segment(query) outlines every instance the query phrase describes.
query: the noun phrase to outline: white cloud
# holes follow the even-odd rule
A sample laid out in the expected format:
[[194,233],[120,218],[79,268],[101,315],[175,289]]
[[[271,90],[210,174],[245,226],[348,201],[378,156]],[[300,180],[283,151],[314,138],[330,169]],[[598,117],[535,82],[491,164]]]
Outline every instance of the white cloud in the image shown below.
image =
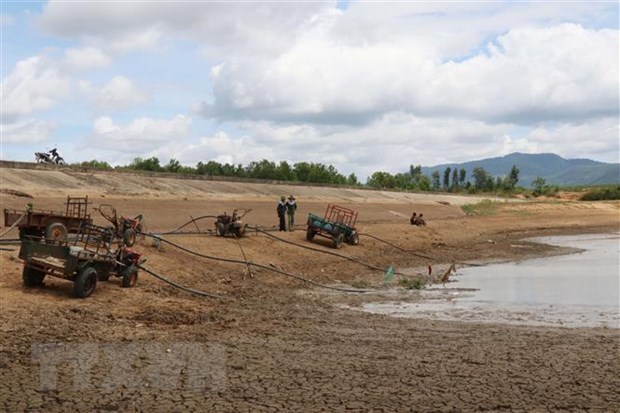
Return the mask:
[[113,151],[142,155],[143,153],[157,149],[171,142],[184,145],[191,131],[191,119],[182,115],[178,115],[171,119],[138,118],[125,125],[116,124],[110,117],[101,117],[96,119],[93,124],[93,133],[84,144],[88,147],[99,148]]
[[115,76],[104,85],[98,89],[87,82],[81,82],[80,87],[81,91],[90,98],[95,109],[100,112],[112,112],[119,111],[148,102],[150,98],[149,94],[135,86],[132,81],[122,76]]
[[[555,153],[568,158],[590,158],[615,163],[620,162],[620,132],[618,118],[609,117],[585,123],[566,123],[544,127],[540,126],[533,129],[524,136],[522,141],[531,145],[531,150],[525,150],[521,152],[536,153]],[[515,151],[509,146],[503,150],[505,154]],[[562,142],[561,147],[557,142]]]
[[[129,160],[136,156],[173,157],[190,164],[211,159],[243,164],[262,159],[332,163],[342,172],[354,172],[362,177],[377,170],[405,171],[410,163],[426,165],[463,161],[512,152],[555,152],[567,157],[590,157],[612,161],[618,157],[619,45],[616,4],[567,2],[349,2],[347,11],[336,10],[334,2],[237,3],[229,2],[80,2],[51,1],[45,4],[37,26],[77,44],[56,66],[40,57],[22,61],[2,84],[14,99],[6,100],[5,113],[11,120],[55,107],[57,102],[71,93],[71,73],[82,69],[81,97],[91,100],[95,115],[149,103],[157,115],[124,123],[101,117],[95,121],[89,146],[108,149]],[[188,69],[176,76],[171,70],[162,75],[153,61],[174,56],[197,56],[205,60],[178,62]],[[192,137],[191,119],[176,115],[180,107],[204,115],[198,126],[209,125]],[[108,68],[103,76],[116,76],[103,84],[101,70],[88,77],[88,70]],[[219,132],[212,131],[214,120],[225,120]],[[146,70],[149,78],[132,79]],[[171,97],[164,102],[156,98]]]
[[7,77],[2,80],[2,115],[5,122],[12,122],[22,116],[26,116],[38,111],[50,109],[56,105],[58,101],[66,97],[71,89],[71,82],[67,77],[60,73],[57,67],[43,57],[31,57],[17,63],[14,69]]
[[65,51],[65,56],[64,65],[70,70],[81,70],[94,69],[106,67],[111,64],[111,59],[105,52],[93,47],[85,47],[78,49],[69,49]]
[[519,29],[507,33],[476,55],[461,62],[434,62],[429,52],[414,39],[407,43],[377,43],[364,47],[343,46],[326,36],[326,31],[311,31],[288,52],[265,65],[252,65],[235,62],[220,65],[211,72],[211,79],[214,84],[215,102],[206,112],[206,116],[249,118],[354,124],[396,110],[424,116],[458,116],[490,122],[510,121],[525,124],[548,120],[608,116],[618,111],[618,30],[587,30],[578,25],[567,24],[545,29]]
[[232,51],[244,50],[248,53],[277,53],[292,41],[291,36],[301,25],[315,14],[334,3],[323,1],[293,3],[279,2],[275,3],[195,2],[68,2],[52,0],[46,3],[38,23],[43,29],[58,35],[80,39],[85,42],[118,51],[159,48],[160,42],[170,36],[193,39],[203,44],[208,54],[227,55]]
[[54,129],[55,125],[53,123],[32,119],[30,120],[0,125],[0,136],[3,144],[12,144],[37,143],[45,141],[50,135]]

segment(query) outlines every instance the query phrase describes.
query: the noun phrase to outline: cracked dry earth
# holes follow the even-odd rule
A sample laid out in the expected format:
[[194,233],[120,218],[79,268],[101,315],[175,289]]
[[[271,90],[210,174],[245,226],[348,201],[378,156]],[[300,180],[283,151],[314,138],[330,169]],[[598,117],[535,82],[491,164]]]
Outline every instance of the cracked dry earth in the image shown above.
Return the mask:
[[[82,300],[73,298],[69,281],[47,278],[42,288],[28,289],[21,285],[21,263],[14,258],[16,252],[0,253],[0,410],[7,412],[375,412],[612,412],[620,409],[620,353],[618,329],[586,328],[549,328],[392,318],[339,308],[338,304],[356,299],[350,294],[331,292],[264,270],[253,269],[253,278],[244,275],[244,266],[202,259],[166,246],[157,250],[145,239],[136,246],[149,258],[146,266],[190,287],[223,295],[218,301],[178,291],[143,273],[136,287],[122,290],[117,279],[99,283],[93,296]],[[502,206],[490,216],[465,216],[458,207],[443,204],[412,206],[425,211],[430,223],[426,228],[415,228],[385,212],[386,206],[379,202],[360,205],[360,230],[433,259],[405,253],[363,236],[359,246],[345,246],[337,252],[383,267],[418,268],[421,275],[429,263],[442,270],[452,262],[503,261],[563,253],[558,247],[528,245],[522,238],[537,235],[618,231],[618,203],[527,203]],[[249,260],[281,268],[325,284],[351,287],[360,283],[381,290],[383,274],[344,259],[297,247],[263,235],[251,234],[239,241],[203,235],[174,235],[166,238],[203,254],[240,259],[240,244]],[[120,210],[146,214],[150,231],[173,229],[187,221],[187,214],[179,214],[180,207],[197,215],[250,204],[255,225],[272,226],[274,203],[252,199],[234,201],[119,199],[112,200]],[[274,234],[283,240],[306,244],[304,230]],[[325,201],[300,202],[300,216],[324,208]],[[412,203],[390,201],[389,210],[409,217]],[[18,207],[24,200],[5,196],[1,207]],[[34,199],[44,205],[62,202],[62,197]],[[307,245],[331,251],[321,240]]]

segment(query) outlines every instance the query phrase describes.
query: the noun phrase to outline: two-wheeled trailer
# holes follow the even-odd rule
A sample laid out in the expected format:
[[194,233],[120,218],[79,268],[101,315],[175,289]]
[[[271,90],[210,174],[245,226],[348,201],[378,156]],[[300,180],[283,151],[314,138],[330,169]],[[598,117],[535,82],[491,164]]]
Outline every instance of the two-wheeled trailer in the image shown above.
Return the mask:
[[39,238],[26,236],[22,242],[18,257],[24,261],[22,277],[24,285],[30,287],[40,286],[46,276],[53,276],[74,282],[74,296],[81,298],[85,298],[91,295],[95,289],[98,281],[108,280],[110,276],[122,277],[121,283],[122,287],[130,287],[136,285],[138,274],[138,266],[142,262],[140,254],[121,245],[116,251],[112,251],[112,246],[108,241],[111,236],[108,228],[87,224],[83,224],[80,229],[74,242],[70,245],[65,241],[60,240],[46,241]]
[[340,248],[344,242],[354,245],[359,245],[359,237],[355,226],[358,214],[358,212],[351,209],[332,204],[328,204],[324,217],[322,217],[309,213],[307,224],[306,240],[312,241],[316,235],[332,239],[334,248]]
[[92,224],[92,219],[88,211],[88,197],[69,197],[67,199],[65,212],[37,210],[33,209],[31,205],[25,210],[4,209],[4,219],[6,227],[10,227],[16,223],[19,230],[19,239],[23,241],[26,236],[35,237],[45,237],[48,241],[66,240],[69,233],[77,233],[81,224]]

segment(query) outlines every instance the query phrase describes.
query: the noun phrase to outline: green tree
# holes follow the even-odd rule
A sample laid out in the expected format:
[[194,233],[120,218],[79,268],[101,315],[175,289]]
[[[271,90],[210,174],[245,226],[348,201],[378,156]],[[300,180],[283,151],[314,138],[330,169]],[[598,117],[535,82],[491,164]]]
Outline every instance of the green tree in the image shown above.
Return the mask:
[[465,184],[467,171],[463,168],[462,167],[459,171],[459,184],[460,186],[464,186]]
[[507,184],[509,190],[513,190],[515,188],[517,183],[518,183],[520,170],[518,169],[516,165],[513,165],[510,172],[508,177]]
[[394,176],[387,172],[378,171],[373,173],[369,179],[368,177],[367,185],[374,188],[383,189],[385,188],[388,189],[394,188],[396,182]]
[[223,176],[222,165],[218,162],[214,161],[210,161],[205,164],[201,161],[199,161],[196,168],[198,174],[204,175],[217,176]]
[[474,186],[477,191],[493,191],[494,181],[492,176],[488,175],[485,169],[481,167],[477,167],[472,170],[475,183],[474,182]]
[[438,190],[440,187],[440,175],[439,171],[433,171],[431,175],[432,186],[433,190]]
[[459,173],[457,168],[454,168],[453,172],[452,173],[452,183],[451,187],[454,188],[458,188],[459,186]]
[[545,178],[539,176],[535,178],[532,182],[533,195],[535,196],[539,196],[545,193],[546,187],[547,187]]
[[276,167],[275,163],[266,159],[259,161],[254,161],[250,162],[246,168],[246,175],[251,178],[260,179],[278,179],[276,171]]
[[448,167],[444,170],[443,179],[443,188],[446,190],[448,190],[450,186],[450,177],[451,169],[452,168]]
[[355,174],[356,173],[351,173],[347,178],[347,185],[354,186],[360,185],[357,177]]
[[284,181],[293,181],[294,179],[294,173],[292,167],[285,161],[281,161],[277,168],[278,179]]
[[89,168],[101,170],[109,170],[114,169],[107,162],[103,161],[92,160],[90,161],[84,161],[77,165],[85,168]]
[[159,159],[156,157],[152,157],[147,159],[143,159],[139,157],[134,159],[134,161],[127,167],[130,169],[137,170],[152,171],[156,172],[162,170]]
[[421,174],[418,179],[417,182],[417,187],[421,190],[426,191],[430,191],[431,189],[431,181],[428,176],[424,175]]
[[179,170],[181,169],[181,165],[179,161],[173,158],[172,157],[167,165],[165,165],[163,169],[167,172],[175,173],[180,171]]

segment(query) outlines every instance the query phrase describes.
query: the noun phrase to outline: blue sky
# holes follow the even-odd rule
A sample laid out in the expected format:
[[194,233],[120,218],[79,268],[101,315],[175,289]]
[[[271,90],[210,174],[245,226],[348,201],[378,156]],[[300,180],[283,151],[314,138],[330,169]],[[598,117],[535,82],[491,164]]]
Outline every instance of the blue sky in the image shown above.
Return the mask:
[[314,161],[333,165],[343,174],[356,173],[362,180],[374,171],[403,172],[412,164],[427,166],[504,155],[516,151],[528,153],[552,152],[568,158],[588,158],[606,162],[619,162],[619,61],[618,2],[584,2],[393,2],[323,1],[301,2],[139,2],[1,1],[2,56],[1,159],[34,161],[34,152],[56,147],[69,163],[97,159],[116,165],[130,163],[134,158],[157,156],[164,165],[172,157],[189,166],[210,160],[244,164],[266,158],[278,162]]

